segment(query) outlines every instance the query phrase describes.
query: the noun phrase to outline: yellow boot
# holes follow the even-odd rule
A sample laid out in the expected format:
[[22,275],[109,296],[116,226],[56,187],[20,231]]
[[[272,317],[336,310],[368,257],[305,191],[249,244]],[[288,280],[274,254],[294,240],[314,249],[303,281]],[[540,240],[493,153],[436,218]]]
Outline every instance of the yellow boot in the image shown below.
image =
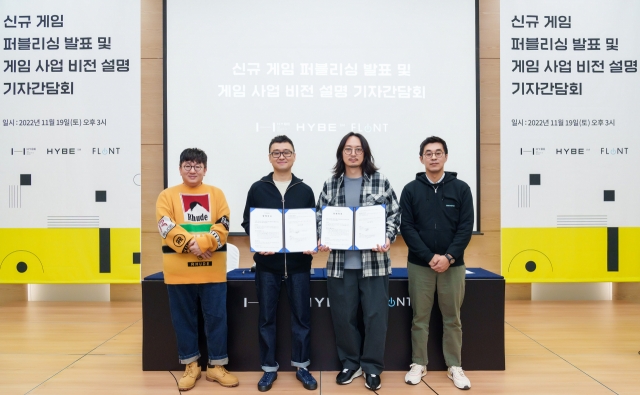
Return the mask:
[[201,376],[201,370],[198,365],[197,360],[186,365],[185,371],[181,379],[179,380],[178,385],[180,391],[187,391],[195,387],[196,382]]
[[228,387],[234,387],[239,385],[239,381],[237,377],[227,371],[224,367],[219,365],[216,365],[213,367],[208,366],[206,376],[207,381],[216,381],[223,386]]

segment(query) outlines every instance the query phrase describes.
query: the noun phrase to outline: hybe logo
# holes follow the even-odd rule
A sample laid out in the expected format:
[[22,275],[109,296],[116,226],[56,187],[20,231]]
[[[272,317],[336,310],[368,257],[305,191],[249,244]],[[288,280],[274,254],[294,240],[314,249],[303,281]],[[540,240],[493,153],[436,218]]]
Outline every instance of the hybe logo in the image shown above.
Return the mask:
[[629,148],[626,147],[622,148],[601,148],[601,154],[604,155],[627,155],[628,153],[628,149]]
[[590,149],[580,148],[557,148],[556,151],[556,155],[584,155],[586,151],[587,152],[591,150]]
[[92,153],[95,155],[119,155],[120,153],[120,148],[118,147],[116,148],[92,148]]
[[47,155],[75,155],[77,151],[78,153],[81,149],[71,148],[48,148],[47,151]]
[[325,297],[319,298],[311,297],[310,300],[310,307],[330,307],[330,302],[328,297],[324,298]]
[[410,301],[410,297],[399,297],[393,298],[395,297],[390,297],[388,304],[388,306],[392,308],[398,306],[406,306],[410,307],[411,306]]

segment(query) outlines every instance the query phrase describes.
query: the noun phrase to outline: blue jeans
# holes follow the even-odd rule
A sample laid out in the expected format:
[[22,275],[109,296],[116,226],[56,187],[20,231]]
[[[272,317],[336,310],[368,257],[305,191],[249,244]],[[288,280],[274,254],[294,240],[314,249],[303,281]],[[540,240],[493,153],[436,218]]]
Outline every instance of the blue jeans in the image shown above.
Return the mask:
[[259,305],[259,339],[261,366],[264,372],[276,372],[279,366],[275,360],[276,344],[276,320],[278,301],[283,279],[286,286],[291,313],[291,337],[292,341],[291,360],[291,366],[306,368],[310,363],[310,271],[305,271],[300,273],[290,274],[285,280],[282,275],[260,270],[256,271],[255,280]]
[[200,301],[204,319],[204,325],[207,341],[208,361],[209,365],[224,365],[228,364],[227,345],[227,316],[226,305],[227,283],[206,283],[204,284],[187,284],[167,285],[172,322],[176,333],[180,364],[188,364],[198,360],[200,356],[198,344],[198,300]]

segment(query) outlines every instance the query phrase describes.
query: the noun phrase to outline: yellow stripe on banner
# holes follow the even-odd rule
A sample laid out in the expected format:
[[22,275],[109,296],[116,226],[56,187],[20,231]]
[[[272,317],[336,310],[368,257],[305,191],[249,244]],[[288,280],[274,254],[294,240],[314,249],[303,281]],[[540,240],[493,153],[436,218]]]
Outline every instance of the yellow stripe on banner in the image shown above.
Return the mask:
[[134,263],[134,256],[140,252],[140,228],[113,228],[103,232],[103,239],[101,244],[99,228],[49,229],[35,228],[27,229],[5,229],[0,229],[0,283],[140,283],[140,264]]
[[[640,281],[640,228],[618,228],[618,245],[609,241],[607,228],[501,228],[502,250],[502,274],[508,283],[551,282],[631,282]],[[617,271],[611,269],[617,267]]]

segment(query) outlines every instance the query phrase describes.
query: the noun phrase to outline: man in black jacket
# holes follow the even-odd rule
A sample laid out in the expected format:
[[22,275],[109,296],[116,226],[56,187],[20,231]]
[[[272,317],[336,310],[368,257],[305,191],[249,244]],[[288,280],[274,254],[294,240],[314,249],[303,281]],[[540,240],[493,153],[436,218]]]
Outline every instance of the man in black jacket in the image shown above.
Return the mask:
[[461,367],[462,332],[460,318],[460,308],[464,299],[465,279],[464,251],[471,238],[474,221],[473,201],[469,186],[457,178],[457,173],[444,171],[444,165],[448,158],[448,150],[445,140],[432,136],[422,142],[420,148],[420,161],[425,167],[425,173],[418,173],[415,180],[406,185],[402,192],[400,203],[402,212],[401,233],[408,247],[408,264],[409,290],[413,312],[411,335],[412,345],[412,362],[410,371],[404,376],[407,384],[418,384],[427,372],[427,344],[430,318],[436,290],[438,295],[438,302],[443,318],[443,351],[448,370],[448,376],[457,388],[470,390],[471,384]]
[[[259,305],[259,340],[261,364],[264,374],[258,384],[258,391],[269,391],[277,377],[278,364],[275,359],[276,345],[276,312],[282,281],[285,282],[292,315],[291,322],[292,351],[291,364],[297,368],[296,376],[307,390],[317,389],[317,383],[308,370],[310,361],[310,271],[313,251],[306,251],[302,253],[289,253],[259,252],[254,255],[256,266],[255,280]],[[253,184],[248,192],[242,225],[246,232],[250,236],[250,208],[286,209],[315,208],[315,199],[312,189],[293,174],[291,170],[296,158],[293,142],[286,136],[282,135],[272,139],[269,146],[269,160],[273,167],[273,172]]]

